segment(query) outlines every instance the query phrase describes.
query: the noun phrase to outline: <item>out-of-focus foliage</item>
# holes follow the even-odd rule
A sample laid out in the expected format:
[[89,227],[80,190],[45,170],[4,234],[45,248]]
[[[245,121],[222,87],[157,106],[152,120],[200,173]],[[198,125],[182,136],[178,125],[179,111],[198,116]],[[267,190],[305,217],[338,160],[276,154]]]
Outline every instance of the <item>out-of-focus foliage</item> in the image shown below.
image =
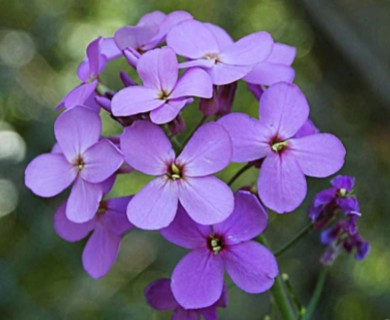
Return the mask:
[[[390,200],[390,108],[386,103],[386,84],[379,82],[383,74],[389,74],[389,2],[361,0],[307,1],[268,0],[126,1],[6,0],[1,3],[0,21],[0,319],[168,319],[170,315],[157,313],[146,305],[142,290],[151,280],[168,275],[184,251],[170,245],[156,233],[132,232],[124,238],[119,259],[107,277],[99,281],[91,280],[82,269],[80,257],[84,243],[69,244],[58,238],[52,229],[52,216],[63,198],[43,200],[32,195],[23,185],[23,172],[28,161],[38,154],[49,151],[54,141],[52,129],[56,114],[54,108],[64,95],[78,83],[75,71],[85,52],[86,44],[99,35],[110,36],[119,26],[136,23],[143,14],[155,10],[169,11],[181,9],[188,10],[198,19],[219,24],[236,38],[255,31],[270,31],[276,40],[297,47],[298,51],[295,67],[297,74],[296,82],[300,85],[310,101],[312,118],[320,129],[340,136],[348,150],[347,161],[342,173],[356,176],[358,196],[362,206],[361,232],[371,242],[372,250],[366,261],[358,262],[347,256],[340,257],[332,268],[315,319],[354,320],[383,319],[390,316],[390,253],[389,248]],[[322,250],[317,234],[313,233],[280,259],[280,269],[289,274],[296,292],[304,304],[309,300],[320,267],[318,260]],[[271,224],[266,233],[274,249],[286,241],[307,222],[306,209],[315,193],[328,185],[328,181],[311,179],[309,183],[310,193],[301,210],[281,217],[270,212]],[[270,295],[247,295],[231,287],[229,308],[220,312],[222,320],[261,319],[268,313],[276,320],[277,311],[270,307]],[[149,179],[144,176],[135,173],[120,178],[114,193],[118,195],[134,193]],[[241,84],[233,109],[257,113],[257,103]],[[348,27],[332,29],[318,18],[323,5],[328,9],[330,4],[337,14],[334,26]],[[190,128],[201,115],[195,106],[184,111]],[[236,185],[255,183],[256,171],[249,171]],[[376,60],[374,65],[359,58],[361,52],[369,52]],[[104,78],[115,86],[119,81],[117,74],[106,72]],[[221,175],[228,179],[239,166],[233,165]],[[128,71],[128,66],[119,63],[108,70],[118,67]],[[105,121],[106,133],[115,130]]]

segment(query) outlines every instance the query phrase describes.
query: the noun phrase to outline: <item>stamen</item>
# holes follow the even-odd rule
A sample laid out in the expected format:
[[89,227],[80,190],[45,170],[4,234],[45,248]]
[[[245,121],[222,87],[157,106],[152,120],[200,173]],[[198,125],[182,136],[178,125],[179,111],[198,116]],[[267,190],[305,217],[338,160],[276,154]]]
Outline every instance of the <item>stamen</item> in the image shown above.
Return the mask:
[[338,191],[340,197],[346,197],[347,194],[347,190],[344,188],[339,189],[339,193]]
[[213,236],[210,238],[209,245],[210,249],[212,250],[215,255],[217,255],[223,248],[223,246],[222,239],[221,239],[218,237]]
[[78,156],[77,160],[76,158],[75,166],[77,167],[78,171],[80,171],[85,167],[85,163],[82,157],[80,156]]
[[161,90],[159,93],[158,98],[162,100],[168,100],[169,96],[169,92],[165,91],[166,90]]
[[182,173],[182,169],[181,167],[177,165],[174,162],[169,166],[167,175],[170,179],[175,180],[181,179],[183,177]]
[[284,150],[288,145],[288,140],[284,141],[273,143],[271,147],[273,151],[278,152],[278,153]]

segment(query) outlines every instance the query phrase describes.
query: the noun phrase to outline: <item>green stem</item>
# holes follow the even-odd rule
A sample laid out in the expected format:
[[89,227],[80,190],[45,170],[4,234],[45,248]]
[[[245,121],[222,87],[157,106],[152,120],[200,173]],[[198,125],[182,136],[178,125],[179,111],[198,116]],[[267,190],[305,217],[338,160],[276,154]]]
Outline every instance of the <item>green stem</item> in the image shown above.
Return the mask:
[[286,251],[295,244],[307,234],[308,234],[311,229],[312,225],[311,223],[307,225],[301,230],[301,231],[292,238],[289,242],[284,245],[278,250],[274,252],[274,255],[277,257],[284,253]]
[[295,291],[289,279],[289,278],[288,274],[284,273],[282,274],[282,278],[286,286],[291,298],[294,303],[296,308],[298,311],[298,316],[301,320],[306,311],[304,306],[301,304]]
[[311,299],[306,309],[306,311],[303,320],[309,320],[313,317],[311,317],[314,312],[316,308],[322,292],[326,279],[327,273],[327,269],[323,268],[321,271],[318,279]]
[[[281,276],[279,275],[276,279],[275,277],[275,282],[271,290],[271,292],[274,298],[276,304],[282,316],[283,320],[296,320],[296,315],[295,317],[294,311],[291,305],[284,287],[283,284]],[[264,235],[260,235],[259,238],[260,242],[266,246],[266,247],[270,248],[269,244],[267,240]]]
[[230,186],[244,173],[254,165],[250,163],[249,163],[247,164],[236,172],[236,174],[229,180],[227,184]]

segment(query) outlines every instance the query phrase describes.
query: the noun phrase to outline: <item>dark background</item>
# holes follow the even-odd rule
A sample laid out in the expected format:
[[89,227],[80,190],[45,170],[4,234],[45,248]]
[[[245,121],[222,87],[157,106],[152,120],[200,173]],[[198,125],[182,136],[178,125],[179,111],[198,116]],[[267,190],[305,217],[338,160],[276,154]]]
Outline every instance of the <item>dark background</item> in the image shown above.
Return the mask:
[[[156,312],[147,306],[143,297],[143,289],[151,281],[161,276],[167,276],[185,251],[170,245],[156,233],[131,232],[124,238],[119,259],[109,274],[98,282],[89,278],[80,265],[83,242],[72,244],[58,238],[52,229],[52,215],[65,196],[47,200],[37,198],[23,186],[23,176],[26,165],[33,157],[50,149],[54,141],[52,129],[56,114],[54,108],[66,93],[78,83],[75,70],[84,56],[86,45],[99,35],[110,36],[122,25],[135,24],[142,15],[153,10],[171,11],[181,9],[188,10],[197,19],[222,25],[235,39],[256,31],[269,31],[275,40],[295,46],[298,52],[294,67],[297,73],[296,82],[306,94],[311,106],[311,117],[321,130],[339,135],[349,151],[341,173],[357,176],[356,192],[360,200],[363,216],[360,220],[360,232],[371,242],[372,250],[366,261],[358,262],[346,255],[340,256],[330,271],[315,319],[360,320],[390,318],[390,253],[389,249],[390,163],[390,2],[386,0],[317,0],[175,1],[91,1],[14,0],[1,2],[0,17],[0,319],[169,319],[169,315]],[[309,301],[320,269],[318,261],[323,249],[317,233],[313,233],[279,259],[280,269],[288,273],[299,298],[305,304]],[[306,210],[315,193],[328,185],[328,179],[319,180],[309,179],[310,192],[305,202],[297,212],[280,217],[270,212],[271,225],[266,233],[273,248],[277,248],[307,223]],[[222,320],[260,320],[267,314],[272,314],[272,319],[278,319],[276,311],[270,309],[270,295],[246,295],[231,285],[229,309],[219,312]],[[148,179],[138,173],[119,179],[113,194],[122,195],[136,192]],[[241,85],[233,109],[256,114],[257,104]],[[201,115],[194,106],[184,113],[190,128]],[[256,171],[250,171],[235,186],[256,181]],[[118,75],[109,71],[104,74],[107,80],[117,85]],[[228,179],[239,166],[233,165],[220,176]],[[128,70],[127,65],[117,63],[113,68]],[[105,122],[105,133],[115,130]]]

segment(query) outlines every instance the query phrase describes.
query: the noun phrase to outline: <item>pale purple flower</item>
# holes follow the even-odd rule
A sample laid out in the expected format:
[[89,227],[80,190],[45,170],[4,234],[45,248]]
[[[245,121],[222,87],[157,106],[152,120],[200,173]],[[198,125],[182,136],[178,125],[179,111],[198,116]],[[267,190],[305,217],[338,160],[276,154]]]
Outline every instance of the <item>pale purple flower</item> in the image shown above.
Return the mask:
[[168,34],[167,39],[167,44],[178,54],[191,60],[181,64],[181,68],[196,66],[204,68],[210,75],[215,85],[222,85],[232,83],[242,78],[246,75],[260,62],[265,60],[271,53],[273,41],[270,35],[265,32],[259,32],[246,36],[235,42],[231,38],[222,28],[214,25],[193,20],[187,20],[176,25]]
[[273,47],[270,55],[263,61],[257,64],[252,71],[247,74],[243,79],[245,81],[252,84],[263,85],[269,86],[282,81],[287,82],[293,82],[295,76],[295,72],[291,65],[294,60],[296,53],[296,48],[280,43],[275,43]]
[[121,52],[115,44],[113,38],[107,38],[99,37],[90,43],[87,48],[87,57],[80,65],[77,72],[79,78],[82,83],[67,94],[65,97],[57,107],[57,109],[64,107],[69,109],[79,105],[83,105],[88,107],[95,111],[99,111],[99,105],[95,103],[94,99],[96,95],[95,93],[98,83],[98,77],[105,67],[108,62],[121,56]]
[[325,133],[310,134],[299,138],[293,137],[307,121],[309,113],[309,106],[304,96],[297,86],[286,83],[279,83],[270,87],[261,97],[259,110],[260,120],[254,119],[245,114],[235,113],[223,117],[218,121],[229,131],[233,145],[233,162],[246,162],[264,158],[260,171],[258,182],[258,192],[261,199],[266,206],[279,213],[290,212],[297,208],[305,198],[307,190],[305,175],[313,177],[326,177],[338,171],[344,163],[345,149],[340,140],[333,135]]
[[75,242],[80,240],[91,234],[85,246],[82,256],[83,267],[90,276],[97,279],[103,276],[110,270],[118,255],[121,240],[121,236],[132,228],[126,216],[126,206],[132,197],[123,197],[105,200],[101,202],[96,215],[93,219],[83,223],[76,223],[69,220],[66,215],[66,203],[60,206],[54,217],[54,227],[58,235],[65,240],[69,242]]
[[154,11],[143,16],[139,21],[136,26],[126,26],[119,29],[115,34],[114,38],[117,45],[121,50],[129,49],[130,48],[141,53],[149,50],[164,42],[167,34],[175,25],[183,21],[192,19],[192,15],[184,11],[176,11],[166,14],[160,11]]
[[192,219],[201,224],[214,224],[224,220],[232,213],[234,198],[231,190],[224,182],[211,175],[226,167],[230,163],[231,155],[231,144],[229,136],[223,127],[215,123],[209,123],[200,127],[194,134],[177,158],[171,144],[161,128],[156,125],[146,121],[135,121],[132,126],[126,128],[121,138],[121,149],[128,164],[136,170],[156,177],[134,196],[127,209],[128,219],[137,227],[148,230],[160,229],[169,225],[174,220],[179,202],[183,205]]
[[199,309],[184,309],[176,300],[172,293],[171,286],[171,279],[162,278],[164,279],[159,279],[151,283],[145,290],[145,296],[149,305],[155,309],[161,311],[173,311],[171,319],[174,320],[201,320],[201,316],[206,320],[218,320],[217,308],[220,307],[225,308],[228,303],[228,294],[226,285],[224,285],[222,293],[219,299],[212,305],[208,307]]
[[173,50],[167,46],[163,48],[151,50],[142,56],[137,66],[137,71],[143,82],[143,86],[131,86],[121,90],[112,98],[112,111],[115,116],[128,116],[146,112],[150,112],[150,117],[152,122],[159,124],[167,123],[173,120],[185,106],[193,101],[192,97],[212,98],[212,86],[211,79],[205,71],[199,68],[190,68],[178,80],[178,64],[176,56]]
[[238,287],[248,293],[262,293],[271,288],[278,273],[278,268],[276,260],[272,253],[267,248],[255,241],[251,240],[263,232],[267,225],[267,213],[260,203],[256,196],[246,191],[238,191],[235,196],[235,205],[233,213],[224,221],[213,226],[200,225],[190,219],[184,209],[180,207],[175,219],[169,227],[161,230],[161,234],[169,241],[192,251],[180,261],[173,271],[171,287],[174,296],[180,305],[187,309],[194,309],[206,307],[215,303],[221,295],[223,289],[224,275],[225,270]]
[[67,203],[66,214],[69,220],[80,223],[93,219],[103,195],[103,188],[102,183],[113,175],[121,166],[123,162],[123,156],[117,147],[107,139],[100,140],[101,130],[101,121],[97,113],[81,106],[66,111],[59,116],[55,124],[55,134],[58,144],[57,152],[40,155],[31,162],[26,169],[25,176],[25,183],[34,193],[42,197],[52,197],[62,192],[73,183],[72,189]]

